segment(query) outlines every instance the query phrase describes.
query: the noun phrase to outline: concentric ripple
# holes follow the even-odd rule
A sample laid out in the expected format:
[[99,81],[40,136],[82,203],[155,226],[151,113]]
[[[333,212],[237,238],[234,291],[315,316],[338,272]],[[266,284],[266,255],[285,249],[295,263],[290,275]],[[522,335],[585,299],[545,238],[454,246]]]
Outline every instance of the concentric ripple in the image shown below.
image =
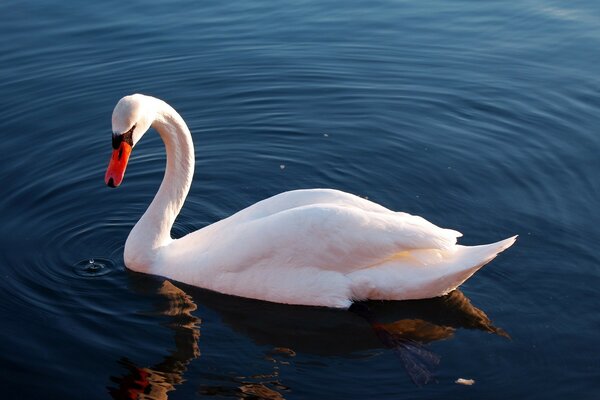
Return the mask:
[[78,262],[73,265],[74,272],[79,276],[91,278],[98,277],[105,275],[109,273],[115,269],[115,262],[109,259],[99,258],[91,258],[89,259],[85,259]]

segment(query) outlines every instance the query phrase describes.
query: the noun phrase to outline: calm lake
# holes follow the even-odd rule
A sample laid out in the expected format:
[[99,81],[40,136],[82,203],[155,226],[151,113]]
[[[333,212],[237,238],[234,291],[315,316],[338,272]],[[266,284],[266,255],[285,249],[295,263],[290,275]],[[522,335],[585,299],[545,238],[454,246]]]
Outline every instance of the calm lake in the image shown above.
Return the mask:
[[[325,399],[595,399],[600,391],[600,257],[597,250],[600,239],[600,2],[592,0],[454,1],[405,1],[305,0],[285,3],[271,0],[104,2],[9,0],[0,3],[0,150],[0,382],[2,399],[193,399],[198,398]],[[353,312],[272,304],[226,296],[126,270],[122,254],[127,235],[153,198],[163,176],[166,152],[158,135],[150,131],[135,148],[122,187],[109,190],[102,179],[111,153],[111,112],[121,96],[138,92],[162,98],[180,112],[193,134],[197,159],[194,183],[172,235],[178,237],[212,223],[262,199],[287,190],[318,187],[335,188],[366,197],[389,208],[423,216],[438,225],[464,232],[461,244],[484,244],[519,234],[519,241],[446,298],[405,302],[373,302],[370,306],[378,321],[440,357],[433,382],[420,388],[413,383],[399,354],[382,343],[365,320]],[[104,274],[89,274],[75,264],[105,259]],[[476,380],[472,387],[454,383],[458,378]]]

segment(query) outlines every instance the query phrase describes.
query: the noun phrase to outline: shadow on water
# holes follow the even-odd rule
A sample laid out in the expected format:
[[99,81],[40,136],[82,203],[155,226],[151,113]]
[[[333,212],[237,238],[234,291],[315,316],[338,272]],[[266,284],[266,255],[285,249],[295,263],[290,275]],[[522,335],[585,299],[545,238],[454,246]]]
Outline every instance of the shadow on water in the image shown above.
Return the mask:
[[[179,283],[136,276],[134,290],[139,293],[154,293],[158,294],[155,313],[167,317],[167,326],[173,331],[175,347],[161,362],[150,367],[141,367],[128,358],[122,358],[117,362],[128,371],[120,377],[110,376],[114,386],[107,388],[114,399],[168,399],[168,393],[184,381],[183,375],[192,361],[200,356],[199,344],[201,319],[193,314],[198,312],[198,305],[216,311],[227,326],[249,338],[258,345],[270,346],[272,350],[266,357],[273,362],[288,364],[285,360],[302,353],[326,356],[348,356],[361,351],[383,348],[388,348],[398,355],[411,379],[417,386],[433,381],[432,371],[440,358],[425,347],[428,343],[452,337],[457,329],[476,329],[509,338],[505,331],[495,326],[483,311],[472,305],[468,298],[458,290],[440,298],[410,301],[368,302],[357,303],[348,311],[323,308],[283,305],[224,295]],[[280,382],[278,373],[275,368],[273,373],[257,376],[233,378],[236,387],[202,385],[199,389],[199,394],[208,395],[260,399],[283,399],[287,387]]]

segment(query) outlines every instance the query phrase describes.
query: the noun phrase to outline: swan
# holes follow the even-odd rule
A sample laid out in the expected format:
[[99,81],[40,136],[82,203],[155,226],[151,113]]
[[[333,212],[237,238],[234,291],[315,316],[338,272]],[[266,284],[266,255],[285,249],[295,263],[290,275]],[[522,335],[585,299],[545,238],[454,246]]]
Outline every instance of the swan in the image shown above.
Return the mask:
[[134,271],[162,276],[177,281],[230,295],[286,304],[348,308],[356,300],[400,300],[430,298],[444,295],[455,289],[482,267],[515,242],[516,236],[491,244],[476,246],[457,245],[457,238],[463,235],[455,230],[441,228],[418,216],[393,211],[358,196],[332,189],[292,190],[263,200],[224,219],[177,239],[171,239],[170,231],[187,195],[192,182],[195,160],[191,133],[181,116],[166,102],[148,95],[134,94],[120,98],[112,114],[112,154],[105,176],[105,183],[112,188],[121,185],[132,149],[150,127],[157,131],[165,144],[167,156],[165,175],[156,196],[129,234],[124,247],[124,260],[126,267]]

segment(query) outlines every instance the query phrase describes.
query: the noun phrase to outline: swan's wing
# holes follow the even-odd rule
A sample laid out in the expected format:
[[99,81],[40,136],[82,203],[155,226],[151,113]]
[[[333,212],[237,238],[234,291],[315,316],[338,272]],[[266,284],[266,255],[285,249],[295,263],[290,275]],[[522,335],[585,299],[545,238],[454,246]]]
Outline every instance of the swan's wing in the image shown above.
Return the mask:
[[239,223],[266,217],[283,211],[305,206],[316,205],[334,205],[351,207],[365,211],[388,213],[394,213],[394,212],[378,204],[356,195],[333,189],[303,189],[284,192],[258,202],[246,208],[227,218],[234,220]]
[[329,204],[313,204],[286,210],[242,223],[230,223],[214,231],[207,231],[203,238],[198,237],[206,251],[203,255],[203,261],[211,265],[217,264],[226,271],[233,272],[267,263],[277,268],[310,267],[347,273],[380,263],[402,252],[417,249],[445,249],[454,245],[460,233],[435,226],[422,218],[403,213],[384,213],[364,210],[359,208]]

